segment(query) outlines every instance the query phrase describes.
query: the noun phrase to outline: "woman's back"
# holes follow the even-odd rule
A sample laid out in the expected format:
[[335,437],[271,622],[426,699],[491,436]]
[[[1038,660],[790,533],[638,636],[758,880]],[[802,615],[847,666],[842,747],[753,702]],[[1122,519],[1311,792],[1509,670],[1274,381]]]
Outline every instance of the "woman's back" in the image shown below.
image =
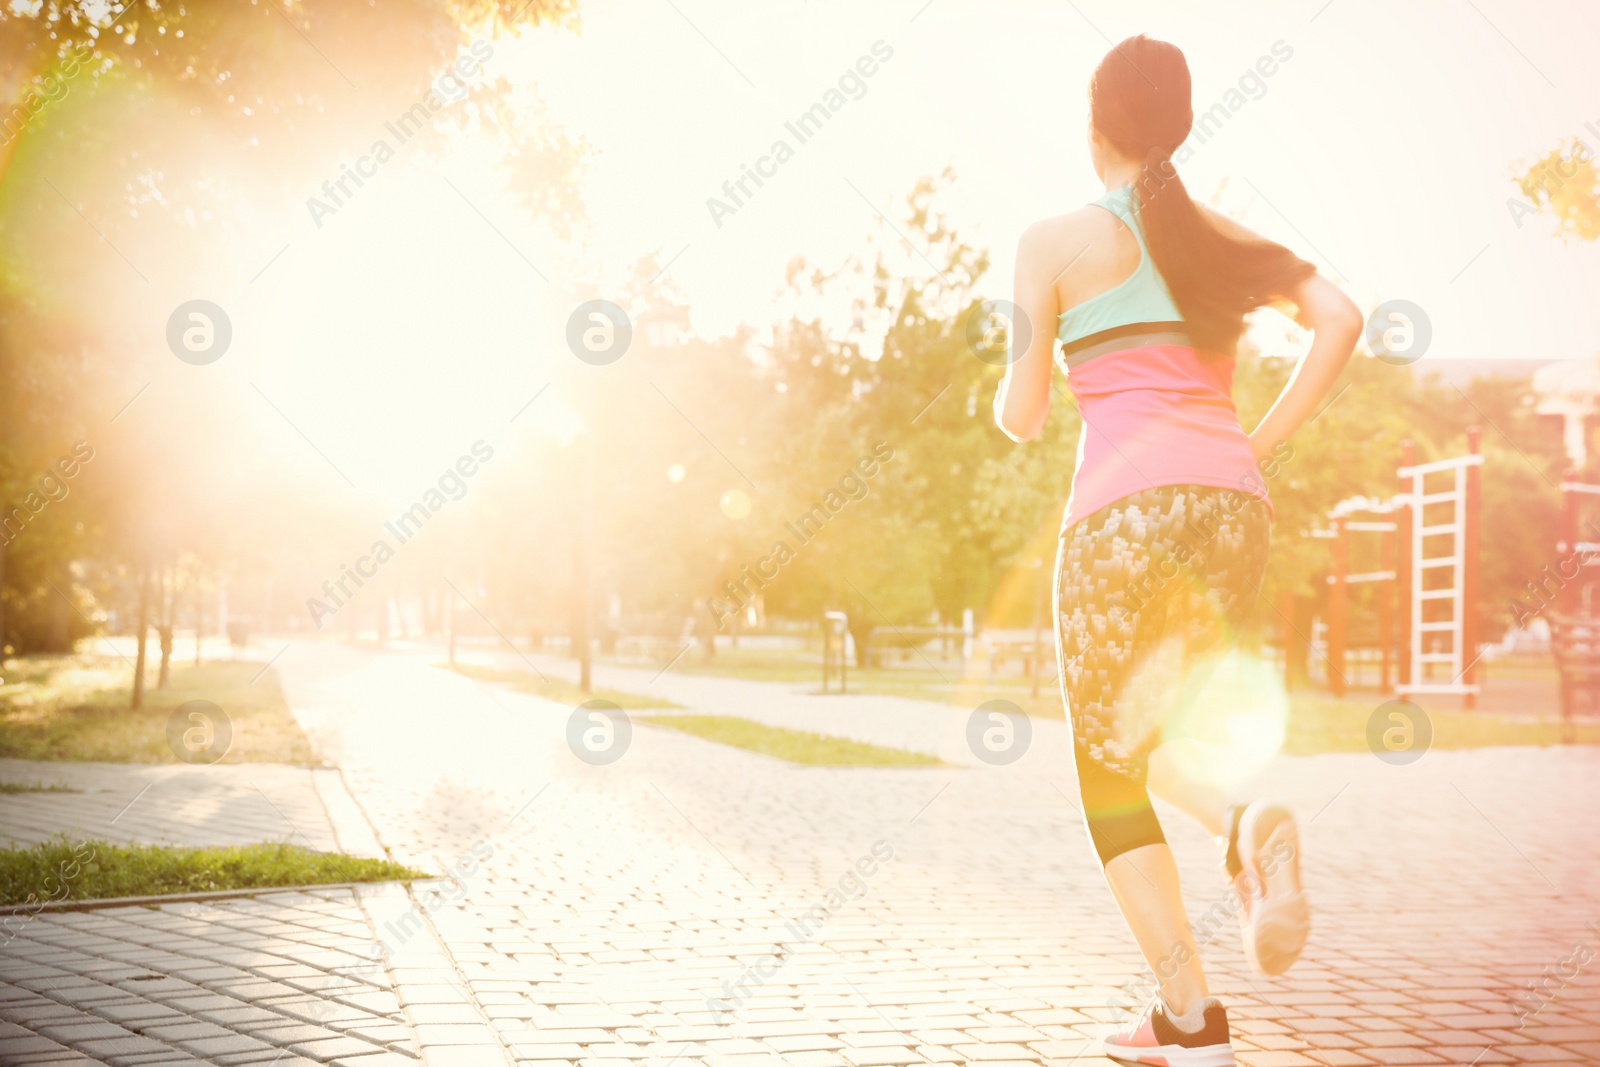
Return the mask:
[[[1082,230],[1097,230],[1095,244],[1106,246],[1106,254],[1093,260],[1086,254],[1081,277],[1071,278],[1072,270],[1063,273],[1061,294],[1064,310],[1059,319],[1057,336],[1065,345],[1103,330],[1136,323],[1181,322],[1183,317],[1147,250],[1131,185],[1111,190],[1090,205]],[[1106,236],[1105,220],[1095,218],[1096,211],[1115,220]],[[1100,225],[1088,225],[1092,218]]]
[[1056,334],[1061,343],[1060,360],[1083,421],[1071,496],[1063,520],[1063,530],[1118,499],[1147,489],[1175,485],[1195,485],[1238,490],[1266,498],[1248,439],[1241,427],[1231,397],[1233,359],[1197,350],[1172,295],[1148,251],[1132,186],[1115,188],[1088,207],[1058,220],[1058,254],[1068,256],[1055,281],[1060,312]]

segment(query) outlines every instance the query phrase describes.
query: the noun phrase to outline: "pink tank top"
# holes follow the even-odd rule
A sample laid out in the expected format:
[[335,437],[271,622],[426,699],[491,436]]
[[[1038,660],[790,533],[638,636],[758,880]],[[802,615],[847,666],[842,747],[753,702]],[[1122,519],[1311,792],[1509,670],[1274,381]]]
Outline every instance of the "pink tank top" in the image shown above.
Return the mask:
[[1059,355],[1083,422],[1071,492],[1063,519],[1062,532],[1106,506],[1147,489],[1178,485],[1194,485],[1232,490],[1270,502],[1248,439],[1242,428],[1231,397],[1234,360],[1203,355],[1193,347],[1178,310],[1148,254],[1129,188],[1110,193],[1097,204],[1118,215],[1132,230],[1141,251],[1141,263],[1125,282],[1062,313],[1057,336],[1063,343]]

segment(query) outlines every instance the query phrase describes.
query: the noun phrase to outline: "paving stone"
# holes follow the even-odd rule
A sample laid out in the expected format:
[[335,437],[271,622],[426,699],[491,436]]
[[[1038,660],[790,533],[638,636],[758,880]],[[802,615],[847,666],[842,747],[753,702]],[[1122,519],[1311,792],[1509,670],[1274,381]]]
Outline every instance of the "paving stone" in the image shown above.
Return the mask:
[[216,765],[197,769],[189,766],[92,763],[46,763],[0,758],[0,781],[36,780],[78,789],[73,793],[49,792],[0,795],[0,841],[12,844],[37,844],[65,832],[82,839],[198,845],[240,845],[280,839],[291,832],[300,835],[299,843],[324,851],[340,851],[330,821],[318,796],[315,770],[279,765]]
[[321,1061],[331,1060],[336,1058],[362,1055],[368,1052],[383,1050],[366,1041],[351,1037],[335,1037],[295,1043],[288,1048],[292,1053]]
[[425,1047],[449,1045],[483,1045],[498,1044],[493,1029],[480,1023],[466,1024],[418,1023],[415,1027],[418,1041]]
[[874,1046],[865,1048],[848,1048],[841,1050],[839,1054],[847,1061],[857,1067],[876,1067],[876,1065],[903,1065],[927,1062],[922,1056],[911,1048],[903,1046]]
[[821,1051],[796,1051],[784,1054],[783,1060],[795,1067],[843,1067],[848,1061],[835,1052]]
[[188,1039],[183,1042],[184,1047],[198,1055],[213,1056],[246,1054],[259,1055],[277,1051],[277,1047],[241,1034],[231,1034],[223,1036]]
[[427,1067],[500,1067],[510,1062],[502,1049],[495,1046],[441,1046],[429,1049],[426,1054]]
[[[1106,1065],[1092,1041],[1148,998],[1144,968],[1085,840],[1064,722],[1038,719],[1029,756],[1007,768],[986,767],[963,753],[966,709],[867,694],[817,700],[803,686],[700,676],[597,665],[595,684],[662,694],[690,710],[741,716],[947,756],[961,769],[800,768],[640,723],[625,758],[604,769],[574,761],[564,735],[566,711],[532,697],[434,669],[427,654],[375,654],[322,643],[279,667],[292,706],[338,745],[349,789],[399,860],[431,869],[473,858],[459,884],[369,887],[356,894],[269,893],[240,903],[37,916],[0,955],[0,1016],[27,1034],[99,1018],[150,1035],[175,1022],[162,1005],[229,1032],[242,1050],[189,1052],[229,1067],[282,1053],[250,1036],[313,1033],[364,1055],[319,1055],[336,1062],[457,1064],[722,1065],[787,1062],[809,1067],[938,1063]],[[1301,811],[1305,872],[1317,919],[1305,958],[1284,978],[1265,981],[1247,969],[1210,840],[1183,819],[1164,819],[1193,916],[1219,916],[1201,946],[1212,988],[1228,1003],[1243,1067],[1600,1062],[1600,984],[1586,971],[1522,1028],[1510,995],[1596,938],[1573,902],[1600,900],[1600,855],[1571,843],[1600,839],[1593,805],[1574,804],[1600,775],[1600,749],[1569,748],[1436,751],[1400,774],[1363,752],[1273,762],[1260,786]],[[488,665],[527,670],[517,655],[464,643],[461,654]],[[828,896],[864,857],[875,861],[833,905]],[[427,753],[396,754],[393,735],[427,736]],[[540,670],[570,679],[569,664],[539,655]],[[387,962],[367,963],[381,938]],[[414,707],[373,695],[404,693]]]

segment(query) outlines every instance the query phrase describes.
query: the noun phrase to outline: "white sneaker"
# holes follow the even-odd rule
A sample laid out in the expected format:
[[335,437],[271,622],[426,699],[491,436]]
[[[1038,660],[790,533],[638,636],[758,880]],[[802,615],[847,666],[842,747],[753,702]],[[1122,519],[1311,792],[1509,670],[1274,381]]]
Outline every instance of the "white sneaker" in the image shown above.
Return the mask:
[[1241,869],[1233,882],[1242,899],[1241,922],[1245,954],[1252,966],[1266,976],[1282,975],[1299,958],[1307,939],[1311,923],[1309,901],[1300,881],[1300,840],[1292,813],[1281,805],[1259,801],[1246,806],[1237,826],[1237,852]]
[[1103,1039],[1102,1048],[1106,1056],[1122,1061],[1166,1067],[1234,1067],[1236,1062],[1229,1038],[1229,1027],[1225,1009],[1214,997],[1201,1001],[1203,1025],[1197,1032],[1183,1031],[1169,1020],[1160,997],[1154,997],[1143,1013],[1124,1027]]

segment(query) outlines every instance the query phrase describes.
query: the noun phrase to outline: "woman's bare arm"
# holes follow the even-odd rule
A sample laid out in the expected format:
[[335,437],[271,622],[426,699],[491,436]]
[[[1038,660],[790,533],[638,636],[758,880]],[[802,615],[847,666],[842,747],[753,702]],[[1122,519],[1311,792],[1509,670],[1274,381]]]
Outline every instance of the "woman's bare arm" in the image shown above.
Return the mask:
[[[1272,454],[1277,445],[1288,439],[1310,416],[1342,372],[1365,325],[1358,308],[1337,286],[1319,274],[1312,274],[1293,291],[1282,295],[1297,307],[1296,322],[1314,333],[1312,347],[1298,364],[1270,409],[1250,435],[1253,450],[1258,459]],[[1202,209],[1223,232],[1238,239],[1266,239],[1235,220],[1208,207]]]
[[[1014,441],[1029,441],[1041,431],[1050,409],[1056,322],[1059,314],[1059,301],[1051,272],[1055,261],[1060,255],[1060,226],[1052,221],[1031,226],[1019,239],[1014,282],[1014,303],[1024,328],[1015,323],[1009,332],[1012,345],[1003,379],[994,399],[996,424]],[[1026,342],[1019,351],[1015,344],[1020,339]]]
[[1337,286],[1319,274],[1313,274],[1285,296],[1297,306],[1296,321],[1313,332],[1313,341],[1309,350],[1296,366],[1277,399],[1250,435],[1252,448],[1258,459],[1272,454],[1278,445],[1289,438],[1311,415],[1343,371],[1362,332],[1363,320],[1358,308]]

